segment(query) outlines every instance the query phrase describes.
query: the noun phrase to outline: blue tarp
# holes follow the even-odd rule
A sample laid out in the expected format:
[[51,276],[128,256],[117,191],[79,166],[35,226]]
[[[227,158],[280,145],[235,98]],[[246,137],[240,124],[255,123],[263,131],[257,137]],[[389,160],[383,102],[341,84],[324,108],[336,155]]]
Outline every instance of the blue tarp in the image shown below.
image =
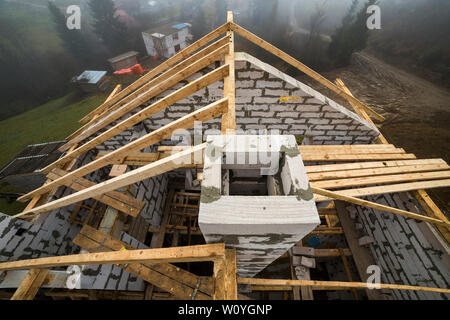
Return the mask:
[[172,26],[172,28],[179,29],[177,30],[182,29],[189,26],[186,25],[188,24],[183,23],[175,25]]

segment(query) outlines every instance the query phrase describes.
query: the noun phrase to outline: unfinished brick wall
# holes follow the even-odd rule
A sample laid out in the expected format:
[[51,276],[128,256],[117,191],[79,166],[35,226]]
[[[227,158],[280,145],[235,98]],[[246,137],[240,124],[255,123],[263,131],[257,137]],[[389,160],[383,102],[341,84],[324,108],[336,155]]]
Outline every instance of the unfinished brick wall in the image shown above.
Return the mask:
[[[444,246],[441,246],[426,224],[412,219],[389,213],[382,212],[369,208],[359,206],[349,205],[346,208],[351,217],[354,217],[362,236],[367,235],[373,239],[373,243],[369,245],[376,262],[381,269],[381,276],[382,282],[387,283],[446,288],[450,287],[450,257]],[[367,197],[367,200],[413,212],[423,212],[423,210],[413,197],[406,193],[401,193],[372,196]],[[450,295],[429,292],[397,290],[392,290],[392,298],[397,299],[413,300],[434,299],[449,299]]]
[[[236,53],[236,119],[238,129],[252,131],[277,129],[283,134],[306,135],[310,137],[313,144],[361,144],[370,143],[379,135],[379,131],[375,127],[352,112],[316,91],[273,67],[245,53]],[[143,122],[149,132],[159,128],[204,106],[223,97],[223,80],[205,88],[145,120]],[[211,65],[148,102],[147,105],[171,93],[191,81],[200,77],[213,69],[216,65]],[[207,127],[206,134],[219,133],[221,119],[217,118],[206,122]],[[287,101],[281,97],[293,97]]]

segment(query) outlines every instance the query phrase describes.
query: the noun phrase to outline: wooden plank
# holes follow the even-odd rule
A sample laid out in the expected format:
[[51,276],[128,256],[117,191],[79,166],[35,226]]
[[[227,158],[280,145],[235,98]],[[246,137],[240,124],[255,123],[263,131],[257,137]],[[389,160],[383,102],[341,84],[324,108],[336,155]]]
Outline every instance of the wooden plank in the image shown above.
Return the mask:
[[237,276],[236,253],[236,249],[226,249],[225,256],[226,269],[225,276],[225,300],[238,300],[237,294],[238,296],[237,289]]
[[[105,110],[117,102],[126,103],[131,99],[127,95],[139,88],[160,73],[173,66],[178,62],[188,57],[189,55],[218,37],[223,34],[228,30],[228,23],[222,25],[192,44],[177,53],[173,56],[156,67],[140,78],[123,90],[112,99],[106,102],[96,110],[100,109]],[[86,123],[94,114],[91,112],[80,120],[80,123]]]
[[[195,121],[201,121],[203,122],[218,116],[227,110],[228,99],[224,98],[213,103],[190,114],[178,119],[163,127],[141,137],[99,159],[93,161],[69,173],[65,176],[41,187],[25,195],[18,198],[18,201],[24,201],[38,194],[41,194],[51,190],[67,181],[72,181],[76,178],[84,176],[89,173],[110,164],[111,161],[121,159],[129,154],[139,151],[164,139],[169,138],[176,129],[188,129],[194,126]],[[132,171],[122,176],[125,176],[135,171]]]
[[[161,111],[180,100],[185,98],[203,88],[220,80],[225,76],[229,74],[229,65],[225,65],[205,75],[154,103],[132,116],[131,116],[78,148],[73,152],[59,159],[43,169],[41,171],[46,172],[54,167],[64,163],[74,158],[75,157],[88,151],[111,138],[119,134],[123,131]],[[146,155],[133,154],[128,160],[133,161],[142,159],[147,160]],[[154,153],[147,157],[155,157]]]
[[[370,187],[353,189],[343,190],[336,191],[335,193],[340,195],[354,197],[359,197],[371,195],[391,193],[401,192],[431,188],[448,187],[450,186],[450,178],[445,180],[427,181],[387,185],[381,186]],[[331,200],[331,198],[325,196],[319,195],[315,195],[314,198],[316,202],[327,201]]]
[[[143,93],[128,103],[122,106],[118,109],[114,111],[108,111],[108,115],[104,117],[87,129],[81,134],[58,149],[58,150],[63,151],[67,149],[73,144],[81,142],[87,138],[94,134],[133,110],[137,107],[143,104],[152,98],[165,91],[182,80],[190,76],[213,63],[219,60],[228,52],[229,48],[228,43],[218,49],[176,73],[168,79],[149,88]],[[168,106],[165,104],[164,108]]]
[[411,173],[391,175],[370,176],[346,179],[337,179],[331,180],[317,181],[311,182],[311,186],[319,188],[334,189],[346,188],[350,187],[389,183],[394,183],[414,181],[433,180],[450,178],[450,171],[438,171],[436,172],[431,172]]
[[365,149],[376,150],[384,151],[389,150],[396,149],[396,146],[392,144],[352,144],[350,145],[300,145],[299,147],[299,151],[318,150],[325,150],[329,151],[338,150],[342,150],[357,151],[362,149],[367,150]]
[[439,165],[446,165],[445,161],[441,159],[417,159],[415,160],[384,161],[366,162],[351,163],[322,165],[306,166],[305,167],[308,174],[314,173],[318,173],[332,171],[345,171],[363,169],[370,169],[390,167],[408,166],[415,165],[430,165],[434,164]]
[[226,280],[225,276],[226,272],[226,264],[225,257],[222,258],[215,261],[214,262],[213,273],[215,281],[215,288],[213,298],[215,300],[225,300],[226,296],[225,287],[226,289]]
[[0,263],[0,271],[11,270],[16,270],[34,268],[49,268],[62,266],[77,265],[114,264],[140,263],[149,264],[191,262],[214,261],[219,260],[224,258],[225,252],[224,244],[214,244],[154,249],[134,250],[80,254],[32,259]]
[[434,164],[428,165],[423,165],[402,166],[396,167],[389,167],[369,169],[364,169],[348,170],[336,171],[321,173],[323,172],[313,173],[308,173],[308,178],[310,182],[314,181],[351,178],[373,176],[378,176],[390,174],[410,173],[417,172],[437,171],[444,170],[449,170],[450,168],[447,164]]
[[[449,222],[446,216],[442,212],[439,208],[432,200],[426,192],[425,190],[412,190],[411,194],[413,195],[425,211],[428,216],[439,219],[448,223]],[[448,243],[450,241],[450,233],[448,228],[437,226],[437,228],[441,233]],[[380,143],[387,145],[389,143],[385,137],[381,133],[377,140]],[[351,95],[350,91],[345,85],[341,79],[337,79],[338,85],[340,85],[345,91]],[[373,122],[370,118],[366,119],[373,124]]]
[[274,46],[253,34],[235,23],[231,23],[231,29],[236,32],[241,36],[254,43],[269,52],[280,58],[291,65],[295,67],[339,95],[354,103],[374,117],[380,121],[384,121],[385,118],[373,110],[357,99],[350,95],[330,81],[291,56],[282,51]]
[[[423,190],[417,190],[412,192],[412,194],[419,203],[423,209],[424,209],[428,216],[441,220],[447,223],[450,223],[445,215],[436,205],[431,199],[427,193]],[[447,242],[450,243],[450,231],[447,227],[436,226],[441,233]]]
[[[173,265],[166,263],[153,265],[141,264],[138,270],[144,270],[150,278],[143,279],[168,292],[172,293],[177,297],[186,299],[197,298],[206,299],[208,295],[210,299],[214,291],[214,280],[210,277],[200,277]],[[129,250],[133,250],[134,248],[124,243],[94,229],[86,225],[80,232],[74,240],[74,243],[91,252],[95,252],[116,251],[125,249]],[[137,270],[136,266],[130,270]],[[136,274],[139,278],[143,276]],[[118,265],[126,269],[123,265]]]
[[[222,134],[235,134],[236,130],[236,122],[235,99],[235,64],[234,37],[234,32],[230,28],[227,32],[227,36],[229,39],[229,44],[230,48],[229,52],[225,56],[225,64],[230,64],[230,72],[228,76],[224,80],[224,87],[223,96],[229,98],[228,112],[222,116],[222,124],[221,128]],[[230,25],[233,21],[233,12],[228,10],[227,15],[227,21]]]
[[181,163],[191,160],[191,154],[200,151],[205,148],[205,144],[194,146],[191,150],[187,150],[147,165],[124,174],[118,177],[112,178],[106,181],[78,192],[45,204],[14,216],[14,217],[19,218],[32,214],[38,214],[75,203],[94,197],[98,196],[125,186],[141,181],[160,174],[170,171],[179,167]]
[[[102,195],[94,197],[92,197],[100,202],[112,207],[131,216],[136,217],[141,211],[145,205],[145,202],[136,199],[132,197],[116,191],[111,191]],[[76,191],[81,191],[85,189],[96,185],[95,183],[83,178],[79,178],[71,183],[64,184],[68,187]],[[67,174],[67,172],[61,169],[55,168],[47,176],[50,180],[55,180]]]
[[446,227],[450,227],[450,224],[441,220],[418,214],[383,205],[377,203],[364,200],[349,196],[345,196],[331,191],[315,187],[311,187],[313,193],[343,201],[367,207],[386,212],[397,214],[405,217],[410,218],[421,221],[429,222],[434,224],[441,225]]
[[[310,286],[314,287],[321,286],[325,286],[330,288],[337,287],[360,288],[367,288],[372,285],[364,282],[350,282],[328,281],[302,280],[269,279],[247,278],[238,278],[238,284],[262,285],[279,286]],[[428,287],[418,286],[398,285],[394,284],[378,284],[379,288],[380,289],[407,290],[430,292],[443,293],[450,294],[450,289]]]
[[48,274],[49,270],[45,269],[30,269],[25,278],[15,292],[11,299],[12,300],[33,300],[42,284],[43,284]]
[[[347,278],[349,282],[353,282],[352,276],[350,270],[346,256],[343,249],[338,249],[340,254],[341,259],[343,263]],[[354,300],[358,300],[358,295],[355,289],[352,289],[352,294],[354,298]]]
[[350,161],[373,160],[391,160],[410,159],[414,159],[417,157],[413,154],[408,154],[396,153],[392,154],[388,153],[384,154],[341,154],[319,153],[312,153],[308,154],[302,154],[301,156],[303,161]]
[[385,154],[406,153],[404,149],[399,148],[379,149],[370,149],[372,148],[365,149],[361,149],[351,150],[345,148],[325,149],[319,148],[302,150],[301,147],[299,147],[301,155],[309,155],[317,153],[322,154]]

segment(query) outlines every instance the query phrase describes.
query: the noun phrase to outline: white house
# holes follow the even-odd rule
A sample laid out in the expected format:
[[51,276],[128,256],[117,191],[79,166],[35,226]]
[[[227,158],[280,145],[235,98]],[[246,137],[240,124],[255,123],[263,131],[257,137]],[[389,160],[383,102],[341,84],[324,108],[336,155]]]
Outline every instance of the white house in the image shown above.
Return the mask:
[[167,24],[156,27],[146,31],[142,32],[143,38],[148,55],[169,58],[177,52],[187,47],[189,39],[191,41],[191,36],[188,29],[192,26],[188,23],[172,22]]

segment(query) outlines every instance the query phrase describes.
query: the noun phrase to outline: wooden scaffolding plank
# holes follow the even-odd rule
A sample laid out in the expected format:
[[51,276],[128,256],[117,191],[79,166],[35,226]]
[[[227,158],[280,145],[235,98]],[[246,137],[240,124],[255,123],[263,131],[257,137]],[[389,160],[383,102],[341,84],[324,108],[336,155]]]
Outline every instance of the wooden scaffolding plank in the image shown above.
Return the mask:
[[47,275],[49,271],[48,269],[31,269],[27,274],[22,282],[15,292],[11,299],[12,300],[33,300],[37,293],[39,289],[42,285],[46,279]]
[[[214,291],[214,280],[210,277],[200,277],[180,268],[168,263],[151,265],[142,264],[138,267],[133,263],[131,269],[135,275],[142,278],[142,276],[136,272],[144,269],[147,276],[144,280],[182,299],[190,299],[194,298],[201,299],[210,299]],[[130,246],[114,238],[86,225],[73,241],[77,245],[91,252],[102,252],[123,250],[123,248],[130,250],[135,250]],[[118,265],[128,271],[128,266]]]
[[[229,39],[229,44],[230,48],[229,52],[225,56],[225,63],[230,65],[230,72],[228,76],[224,80],[224,87],[223,96],[229,98],[228,112],[222,116],[222,124],[221,128],[222,134],[235,134],[236,130],[236,122],[235,99],[235,64],[234,37],[234,33],[231,29],[227,31],[227,36]],[[228,10],[227,15],[227,21],[230,25],[233,21],[233,12]]]
[[327,189],[338,189],[359,186],[390,183],[394,183],[414,181],[433,180],[450,178],[450,171],[438,171],[436,172],[428,172],[410,173],[390,175],[370,176],[361,177],[344,179],[338,179],[319,181],[311,182],[311,186],[315,187]]
[[348,154],[351,155],[356,154],[354,155],[361,154],[402,154],[406,153],[404,149],[400,148],[376,149],[377,148],[357,149],[348,149],[344,148],[324,149],[320,148],[308,149],[304,149],[299,146],[299,150],[302,156],[307,156],[312,155],[317,153],[322,154],[333,154],[331,155],[339,154],[344,155]]
[[90,127],[85,130],[84,132],[62,146],[58,150],[63,151],[69,148],[73,144],[81,142],[120,118],[154,97],[170,88],[182,80],[192,75],[196,72],[221,59],[229,50],[229,45],[227,44],[209,54],[176,73],[168,79],[149,88],[143,93],[118,109],[113,111],[109,111],[108,114]]
[[393,167],[409,166],[416,165],[420,166],[423,165],[446,165],[445,161],[441,159],[417,159],[413,160],[384,161],[364,162],[337,164],[321,165],[305,166],[306,170],[308,174],[315,173],[320,173],[332,171],[344,171],[348,172],[351,170],[367,169],[371,169]]
[[[123,90],[112,99],[101,106],[96,110],[100,109],[105,110],[122,99],[121,103],[125,103],[129,101],[128,95],[149,81],[160,73],[173,66],[180,61],[184,59],[194,52],[218,37],[226,32],[229,28],[228,23],[220,26],[197,41],[177,53],[173,56],[156,67],[140,78]],[[86,123],[94,114],[90,113],[80,120],[80,123]]]
[[442,226],[449,227],[450,225],[444,221],[414,213],[383,205],[377,203],[364,200],[349,196],[345,196],[336,192],[334,192],[316,187],[311,187],[313,193],[332,198],[363,206],[386,212],[397,214],[405,217],[427,222]]
[[353,178],[361,177],[378,176],[386,175],[391,174],[414,173],[419,172],[438,171],[449,170],[450,168],[447,164],[424,164],[422,165],[403,166],[395,167],[385,167],[370,169],[362,169],[348,170],[336,171],[321,173],[323,172],[313,173],[308,173],[308,178],[310,182],[315,181],[338,179]]
[[19,218],[32,214],[35,215],[85,200],[89,198],[95,197],[120,188],[149,178],[177,168],[184,162],[191,161],[191,155],[196,152],[200,151],[205,148],[205,143],[194,147],[190,150],[183,151],[179,153],[126,173],[122,175],[88,188],[78,192],[34,208],[14,216],[14,217]]
[[[362,188],[343,190],[336,191],[335,193],[345,196],[358,197],[366,196],[371,195],[391,193],[401,192],[424,189],[446,187],[450,187],[450,179],[446,179],[444,180],[428,181],[397,184],[379,186]],[[325,196],[319,195],[315,195],[314,198],[316,202],[327,201],[331,200],[331,198]]]
[[373,110],[357,99],[350,95],[330,81],[294,58],[262,39],[245,29],[235,23],[231,23],[231,29],[236,32],[241,36],[254,43],[269,52],[280,58],[291,65],[295,67],[337,94],[356,104],[361,108],[362,108],[375,118],[380,121],[384,121],[385,118]]
[[[71,153],[61,158],[44,168],[41,172],[47,172],[56,166],[60,165],[69,161],[75,157],[88,151],[111,138],[119,134],[123,131],[161,111],[173,104],[187,97],[201,89],[222,79],[229,74],[229,65],[225,65],[205,75],[161,99],[137,113],[124,120],[78,148]],[[135,156],[131,159],[135,160],[142,158]]]
[[[326,287],[330,288],[337,287],[339,288],[344,287],[351,288],[364,289],[372,286],[373,285],[363,282],[350,282],[328,281],[302,280],[269,279],[247,278],[238,278],[238,284],[262,285],[277,286],[299,286]],[[394,284],[376,284],[380,287],[373,289],[382,289],[405,290],[421,291],[430,292],[443,293],[450,294],[450,289],[428,287],[418,286],[398,285]]]
[[392,153],[380,154],[341,154],[319,153],[310,153],[308,154],[302,154],[301,156],[303,161],[351,161],[374,160],[391,160],[410,159],[414,159],[417,157],[413,154]]
[[[19,201],[24,201],[38,194],[41,194],[51,190],[67,181],[71,181],[77,178],[99,169],[109,164],[114,160],[121,159],[132,153],[139,151],[147,147],[170,137],[175,129],[188,129],[193,127],[195,121],[201,121],[203,122],[216,117],[220,115],[226,111],[228,106],[228,99],[224,98],[194,112],[174,121],[167,125],[135,140],[110,153],[99,159],[93,161],[69,173],[65,176],[41,187],[17,199]],[[123,175],[124,176],[130,173],[130,172]]]
[[[136,199],[132,197],[116,191],[111,191],[100,196],[92,197],[100,202],[112,207],[133,217],[137,216],[145,205],[145,202]],[[79,178],[70,183],[64,185],[76,191],[80,191],[85,189],[96,185],[96,183],[83,178]],[[50,180],[55,180],[64,175],[68,172],[61,169],[55,168],[47,176]]]
[[[448,223],[450,222],[447,218],[429,196],[425,190],[421,189],[419,190],[412,190],[411,193],[416,199],[425,211],[427,215],[434,218],[439,219]],[[450,243],[450,232],[448,228],[437,226],[437,228],[443,236],[448,243]],[[389,143],[385,137],[381,133],[376,141],[387,146]],[[340,85],[348,94],[353,95],[350,91],[345,85],[341,79],[337,79],[338,85]],[[366,120],[373,124],[373,121],[367,116]]]

